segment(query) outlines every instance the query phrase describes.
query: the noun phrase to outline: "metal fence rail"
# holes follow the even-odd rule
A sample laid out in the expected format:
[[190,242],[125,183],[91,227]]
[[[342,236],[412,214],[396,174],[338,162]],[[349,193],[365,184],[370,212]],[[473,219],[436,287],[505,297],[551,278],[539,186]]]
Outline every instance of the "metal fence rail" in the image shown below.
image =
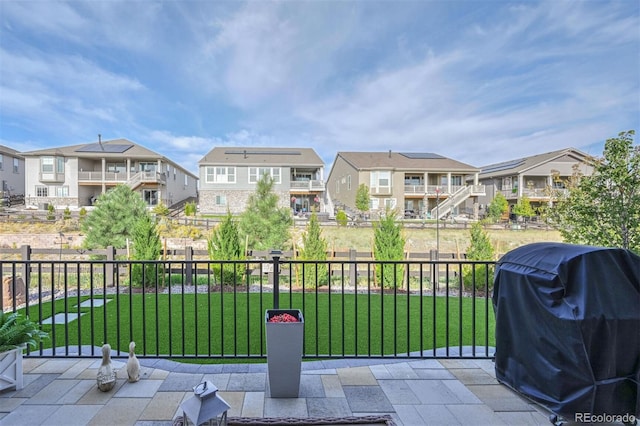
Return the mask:
[[490,300],[494,262],[408,260],[395,262],[363,261],[306,261],[282,259],[276,255],[271,260],[219,261],[39,261],[0,261],[2,280],[0,295],[4,311],[19,311],[40,324],[51,336],[37,349],[26,352],[30,357],[99,357],[101,344],[108,343],[123,356],[127,353],[130,340],[135,342],[138,357],[208,360],[230,358],[258,359],[266,357],[264,311],[271,308],[300,309],[305,317],[304,358],[309,359],[340,358],[416,358],[433,357],[456,358],[488,358],[493,356],[493,311]]

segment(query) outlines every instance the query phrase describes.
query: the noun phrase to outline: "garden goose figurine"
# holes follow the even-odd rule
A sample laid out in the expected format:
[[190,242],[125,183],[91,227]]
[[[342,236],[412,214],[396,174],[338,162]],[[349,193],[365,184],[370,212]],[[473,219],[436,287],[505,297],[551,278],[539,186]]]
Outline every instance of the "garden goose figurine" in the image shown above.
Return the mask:
[[135,342],[131,341],[129,347],[129,356],[126,368],[127,369],[128,379],[129,382],[136,382],[139,380],[140,366],[139,362],[134,352],[135,348]]
[[111,346],[107,343],[102,346],[102,363],[98,370],[97,379],[97,385],[99,389],[104,392],[110,391],[115,386],[117,377],[117,369],[113,368],[111,361]]

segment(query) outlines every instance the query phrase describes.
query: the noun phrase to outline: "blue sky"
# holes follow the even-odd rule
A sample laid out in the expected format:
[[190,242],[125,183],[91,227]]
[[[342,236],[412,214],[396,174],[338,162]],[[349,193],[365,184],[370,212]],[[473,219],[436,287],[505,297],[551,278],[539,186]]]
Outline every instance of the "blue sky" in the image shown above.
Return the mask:
[[0,143],[20,151],[92,142],[101,134],[103,139],[126,138],[167,156],[196,174],[198,161],[214,146],[312,147],[330,165],[338,151],[378,151],[433,152],[478,166],[572,146],[594,155],[601,155],[604,140],[630,128],[640,132],[640,1],[589,1],[327,1],[76,1],[72,2],[0,0]]

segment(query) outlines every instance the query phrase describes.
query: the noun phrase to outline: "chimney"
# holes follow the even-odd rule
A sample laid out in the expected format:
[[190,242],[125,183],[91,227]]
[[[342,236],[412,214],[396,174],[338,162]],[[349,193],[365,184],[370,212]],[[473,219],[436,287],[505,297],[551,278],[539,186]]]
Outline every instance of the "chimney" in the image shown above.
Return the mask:
[[101,134],[98,134],[98,142],[102,151],[104,151],[104,148],[101,141]]
[[389,150],[389,154],[388,155],[390,159],[391,157],[391,152],[393,151]]

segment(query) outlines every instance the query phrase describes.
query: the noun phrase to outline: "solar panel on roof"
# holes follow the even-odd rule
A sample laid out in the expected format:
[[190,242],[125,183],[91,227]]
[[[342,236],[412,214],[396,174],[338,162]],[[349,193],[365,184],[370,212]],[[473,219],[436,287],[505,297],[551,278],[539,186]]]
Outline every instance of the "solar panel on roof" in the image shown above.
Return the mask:
[[442,156],[434,153],[398,153],[401,155],[411,159],[444,159],[446,158]]
[[252,155],[302,155],[301,151],[260,151],[238,150],[227,150],[224,154],[229,154]]
[[500,171],[509,169],[520,166],[524,163],[524,159],[517,159],[519,160],[514,160],[506,162],[496,164],[488,166],[482,169],[480,173],[487,173]]
[[110,153],[123,153],[134,146],[131,144],[108,144],[94,143],[86,145],[75,150],[75,152],[86,152],[97,153],[101,152]]

